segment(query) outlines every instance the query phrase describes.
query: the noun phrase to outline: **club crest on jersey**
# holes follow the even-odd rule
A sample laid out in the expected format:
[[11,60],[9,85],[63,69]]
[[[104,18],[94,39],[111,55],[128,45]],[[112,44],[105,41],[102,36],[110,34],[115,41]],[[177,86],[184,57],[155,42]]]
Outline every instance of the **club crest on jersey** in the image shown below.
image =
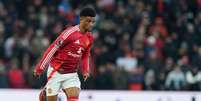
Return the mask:
[[52,89],[50,88],[48,88],[48,93],[51,94],[52,93]]
[[77,44],[80,44],[80,41],[78,40],[74,42]]

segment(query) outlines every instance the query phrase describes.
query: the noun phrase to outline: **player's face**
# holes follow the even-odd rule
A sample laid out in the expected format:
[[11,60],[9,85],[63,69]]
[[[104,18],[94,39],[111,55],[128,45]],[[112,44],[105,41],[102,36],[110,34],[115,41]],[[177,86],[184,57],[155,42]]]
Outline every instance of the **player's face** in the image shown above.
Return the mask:
[[81,23],[83,24],[83,28],[87,31],[91,31],[94,25],[95,21],[95,17],[83,17]]

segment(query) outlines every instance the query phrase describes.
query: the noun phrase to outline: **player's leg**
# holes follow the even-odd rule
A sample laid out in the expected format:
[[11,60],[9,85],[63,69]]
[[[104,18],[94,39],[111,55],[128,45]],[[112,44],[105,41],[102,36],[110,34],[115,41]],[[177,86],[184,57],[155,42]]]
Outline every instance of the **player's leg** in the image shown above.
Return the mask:
[[57,101],[57,95],[53,96],[47,96],[47,101]]
[[78,101],[79,98],[80,88],[75,87],[72,87],[64,89],[65,93],[67,97],[68,101]]
[[61,82],[57,82],[57,79],[56,81],[54,77],[53,80],[49,80],[51,81],[47,83],[46,87],[46,91],[47,101],[57,101],[57,96],[61,87]]
[[[60,90],[61,86],[61,80],[63,79],[60,78],[60,74],[56,72],[55,72],[51,78],[49,80],[46,85],[46,93],[47,101],[57,101],[57,96]],[[49,76],[53,70],[51,67],[49,68],[48,69],[47,76]]]
[[68,100],[69,101],[78,101],[80,92],[80,86],[81,84],[78,76],[77,73],[73,73],[71,74],[67,74],[65,75],[66,79],[65,80],[62,84],[62,88],[63,88]]

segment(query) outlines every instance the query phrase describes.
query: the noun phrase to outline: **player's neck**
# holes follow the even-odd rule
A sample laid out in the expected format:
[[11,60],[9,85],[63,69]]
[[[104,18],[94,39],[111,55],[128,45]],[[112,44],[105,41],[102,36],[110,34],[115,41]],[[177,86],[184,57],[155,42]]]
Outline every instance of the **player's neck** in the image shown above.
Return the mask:
[[80,24],[79,26],[80,32],[83,34],[87,32],[87,30],[85,30]]

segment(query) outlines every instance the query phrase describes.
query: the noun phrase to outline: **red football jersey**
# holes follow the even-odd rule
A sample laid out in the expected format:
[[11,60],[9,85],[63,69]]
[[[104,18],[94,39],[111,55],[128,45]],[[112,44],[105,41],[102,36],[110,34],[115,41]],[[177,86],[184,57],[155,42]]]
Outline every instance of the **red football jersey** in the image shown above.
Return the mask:
[[38,74],[41,74],[49,65],[60,72],[61,73],[70,73],[75,72],[77,71],[79,66],[81,65],[82,74],[83,73],[88,73],[89,71],[89,63],[90,49],[92,45],[93,41],[93,38],[90,32],[82,33],[80,32],[79,25],[78,25],[71,27],[64,30],[58,37],[49,47],[45,52],[42,58],[39,63],[40,64],[37,64],[35,69]]

